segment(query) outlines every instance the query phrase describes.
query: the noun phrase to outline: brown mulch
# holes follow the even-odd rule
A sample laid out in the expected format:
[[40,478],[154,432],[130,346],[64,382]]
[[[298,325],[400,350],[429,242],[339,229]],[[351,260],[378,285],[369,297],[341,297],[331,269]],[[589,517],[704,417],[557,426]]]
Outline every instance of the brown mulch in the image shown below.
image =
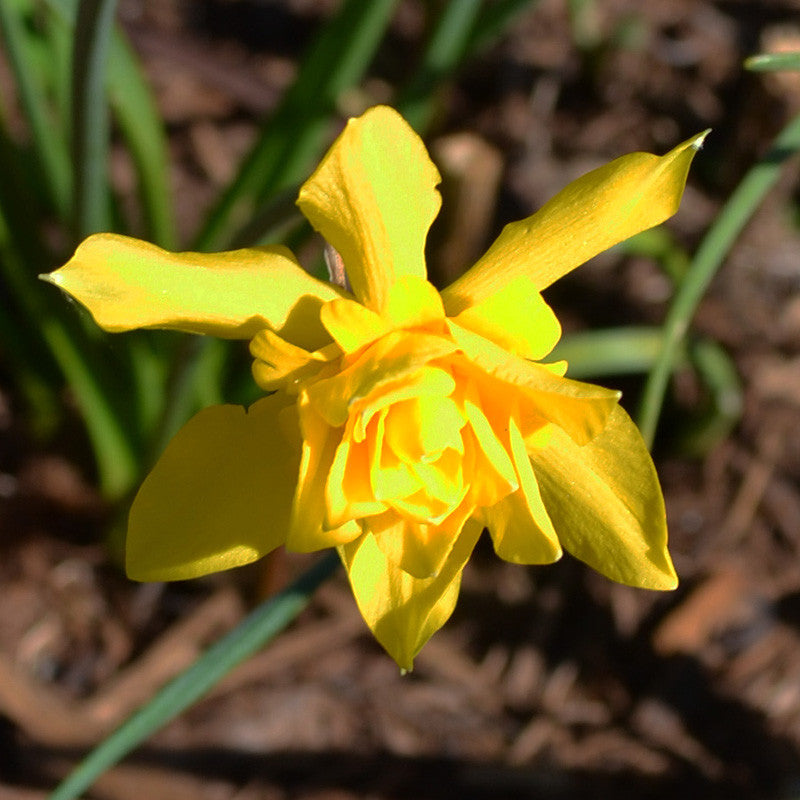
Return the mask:
[[[682,582],[675,593],[655,594],[614,585],[570,559],[542,569],[499,563],[483,541],[467,571],[454,619],[422,650],[413,673],[404,677],[367,634],[341,576],[322,588],[310,609],[274,645],[238,668],[203,700],[100,779],[86,796],[106,800],[349,800],[357,798],[661,798],[790,798],[800,796],[800,253],[795,161],[742,235],[701,306],[693,329],[719,342],[734,358],[744,386],[743,417],[733,432],[692,457],[676,445],[703,395],[691,373],[677,376],[655,454],[668,506],[672,551]],[[761,49],[800,42],[796,3],[789,0],[607,0],[584,4],[584,15],[572,31],[563,1],[544,0],[523,15],[499,43],[471,61],[444,94],[431,146],[445,174],[448,215],[433,236],[433,272],[443,282],[477,254],[504,221],[527,215],[575,175],[636,148],[658,152],[707,127],[715,128],[696,164],[681,210],[668,227],[690,252],[738,181],[800,104],[800,85],[794,76],[756,76],[741,71],[742,58]],[[279,577],[300,571],[308,561],[291,557],[199,581],[165,586],[129,583],[102,544],[108,514],[94,489],[82,439],[73,432],[44,447],[27,430],[12,393],[0,383],[0,800],[42,799],[86,751],[242,617]],[[122,1],[119,13],[151,79],[168,125],[181,227],[187,237],[254,137],[254,120],[268,114],[291,79],[298,54],[335,4],[241,0]],[[549,295],[568,329],[660,321],[670,286],[650,261],[617,253],[599,258],[564,281]],[[426,3],[405,2],[363,91],[376,101],[389,100],[420,47]],[[130,183],[125,158],[116,152],[113,173],[123,194]],[[633,409],[641,382],[625,379],[626,403]]]

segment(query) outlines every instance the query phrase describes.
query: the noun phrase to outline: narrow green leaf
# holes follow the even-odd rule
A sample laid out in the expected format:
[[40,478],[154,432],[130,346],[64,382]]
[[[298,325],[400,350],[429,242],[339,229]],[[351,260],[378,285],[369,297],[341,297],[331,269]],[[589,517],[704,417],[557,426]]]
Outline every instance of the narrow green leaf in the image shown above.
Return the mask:
[[660,350],[662,335],[661,329],[657,327],[637,327],[632,326],[590,331],[565,335],[548,357],[548,361],[567,360],[569,377],[576,379],[598,378],[611,375],[645,374],[652,366]]
[[[137,59],[121,29],[117,25],[111,33],[106,78],[110,104],[132,156],[137,170],[139,192],[147,225],[149,239],[168,249],[176,249],[177,237],[169,178],[170,174],[167,141],[161,117]],[[45,0],[50,12],[52,27],[70,36],[74,34],[77,0]]]
[[778,178],[783,163],[800,150],[800,114],[787,124],[763,159],[749,170],[721,211],[705,236],[672,302],[663,327],[664,334],[659,355],[649,374],[639,412],[639,424],[648,445],[652,446],[665,392],[676,355],[698,305],[710,283],[741,231]]
[[463,0],[463,2],[444,4],[432,32],[420,65],[413,78],[403,91],[396,106],[412,127],[422,132],[429,126],[435,110],[434,102],[436,90],[447,75],[452,73],[467,55],[470,40],[482,6],[481,0]]
[[796,71],[800,70],[800,52],[786,52],[782,53],[761,54],[752,56],[746,59],[744,63],[744,68],[755,72],[789,70],[787,71]]
[[498,0],[487,3],[475,23],[467,49],[469,53],[474,53],[491,44],[507,27],[516,15],[524,11],[533,9],[539,4],[540,0]]
[[23,111],[29,124],[33,141],[41,166],[44,182],[47,187],[54,206],[63,219],[67,216],[70,205],[70,191],[71,181],[68,152],[58,126],[54,124],[43,86],[36,84],[37,70],[26,42],[25,30],[21,20],[11,4],[0,0],[0,31],[14,78]]
[[139,192],[147,224],[150,239],[166,249],[176,249],[177,237],[169,178],[170,174],[167,142],[162,121],[151,91],[143,76],[136,58],[123,34],[117,28],[111,40],[111,55],[108,67],[108,85],[111,106],[134,161],[138,175]]
[[701,339],[691,343],[688,349],[688,361],[696,371],[708,393],[705,412],[677,431],[677,446],[682,453],[698,457],[702,456],[726,437],[740,420],[743,408],[743,390],[735,364],[724,348],[711,339]]
[[109,207],[107,168],[109,125],[106,89],[106,68],[108,48],[117,0],[82,0],[78,6],[73,51],[72,120],[72,149],[73,159],[75,234],[80,239],[92,233],[108,229]]
[[199,699],[232,669],[266,644],[285,628],[307,605],[313,592],[333,574],[339,563],[338,553],[332,552],[317,562],[293,584],[257,608],[232,631],[215,644],[188,669],[163,688],[153,699],[99,745],[50,796],[49,800],[73,800],[90,787],[99,775],[119,761],[148,737]]
[[217,202],[195,242],[194,250],[215,250],[227,246],[239,228],[246,224],[256,211],[259,202],[303,179],[323,146],[329,132],[328,119],[340,94],[361,79],[370,63],[387,27],[397,0],[374,0],[370,4],[358,0],[345,0],[335,18],[323,27],[312,46],[302,59],[298,76],[265,126],[255,146],[244,160],[236,177]]

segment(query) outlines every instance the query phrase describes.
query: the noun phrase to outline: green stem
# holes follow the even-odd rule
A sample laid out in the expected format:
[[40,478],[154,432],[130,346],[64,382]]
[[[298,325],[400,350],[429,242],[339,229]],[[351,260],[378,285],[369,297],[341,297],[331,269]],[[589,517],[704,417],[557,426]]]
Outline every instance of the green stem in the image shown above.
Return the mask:
[[648,446],[652,446],[666,390],[677,352],[681,346],[695,311],[710,283],[736,239],[779,176],[782,164],[800,149],[800,115],[797,115],[780,133],[763,159],[750,169],[729,199],[704,238],[673,300],[664,324],[664,333],[659,354],[649,374],[643,395],[638,422]]
[[72,143],[74,178],[74,211],[76,236],[80,238],[108,228],[107,158],[109,131],[108,109],[105,82],[107,54],[117,0],[80,0],[76,23],[73,56]]
[[120,760],[153,733],[199,699],[232,669],[265,645],[286,627],[305,607],[314,591],[333,574],[339,563],[338,553],[332,551],[315,564],[286,589],[257,608],[234,629],[215,644],[188,669],[168,684],[145,706],[138,711],[110,736],[98,745],[89,755],[50,795],[49,800],[73,800],[90,787],[97,777]]

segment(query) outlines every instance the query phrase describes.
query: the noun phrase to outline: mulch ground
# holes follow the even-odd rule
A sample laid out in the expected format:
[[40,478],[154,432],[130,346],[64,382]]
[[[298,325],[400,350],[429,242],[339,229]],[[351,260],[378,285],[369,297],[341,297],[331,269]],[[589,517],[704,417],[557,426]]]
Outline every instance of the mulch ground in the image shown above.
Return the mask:
[[[451,622],[422,650],[413,673],[404,677],[368,635],[341,576],[326,585],[296,624],[271,647],[241,666],[203,700],[98,781],[87,797],[111,800],[347,800],[358,798],[675,798],[795,798],[800,794],[800,248],[795,161],[739,240],[700,308],[693,330],[720,343],[733,357],[743,384],[743,415],[734,431],[692,455],[677,444],[704,397],[691,372],[676,376],[655,455],[667,501],[672,551],[682,584],[674,593],[656,594],[614,585],[568,558],[555,566],[521,569],[498,561],[484,541],[466,572],[461,599]],[[800,105],[800,84],[794,77],[745,75],[740,62],[757,50],[800,44],[796,2],[773,0],[610,0],[584,4],[584,16],[572,28],[561,1],[544,0],[521,17],[501,42],[471,61],[444,94],[431,145],[449,180],[444,191],[453,208],[434,236],[433,272],[443,282],[475,257],[504,221],[527,215],[573,177],[619,154],[638,149],[661,152],[705,127],[715,128],[695,166],[682,209],[668,228],[691,252],[740,178]],[[129,583],[101,544],[108,514],[94,488],[77,422],[52,445],[39,444],[27,430],[13,393],[0,382],[0,800],[41,799],[83,754],[266,594],[308,563],[299,557],[278,557],[234,573],[174,586]],[[127,0],[120,16],[145,64],[169,127],[181,227],[187,236],[254,137],[254,120],[270,112],[293,73],[296,58],[333,3]],[[669,283],[647,259],[615,253],[598,259],[566,280],[549,296],[568,329],[659,322],[669,296]],[[364,90],[375,101],[389,101],[421,45],[425,3],[404,2]],[[130,171],[123,154],[115,153],[114,174],[120,193],[130,191]],[[641,382],[625,379],[625,402],[633,409]]]

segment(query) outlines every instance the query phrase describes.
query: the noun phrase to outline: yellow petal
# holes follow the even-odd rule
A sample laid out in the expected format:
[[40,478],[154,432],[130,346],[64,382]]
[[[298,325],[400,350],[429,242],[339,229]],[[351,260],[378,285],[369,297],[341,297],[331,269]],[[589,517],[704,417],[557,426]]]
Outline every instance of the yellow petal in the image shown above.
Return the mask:
[[519,482],[520,488],[493,506],[483,511],[483,516],[492,538],[497,555],[507,561],[522,564],[541,564],[552,563],[561,557],[562,551],[555,531],[542,501],[538,485],[529,460],[524,440],[512,419],[509,424],[510,447]]
[[441,298],[435,287],[425,279],[410,274],[398,278],[390,287],[385,304],[381,310],[381,314],[393,328],[412,328],[425,326],[444,318],[444,310]]
[[530,218],[507,225],[483,257],[466,273],[442,293],[448,316],[454,316],[498,291],[520,275],[527,275],[539,291],[595,255],[632,236],[665,220],[677,210],[683,191],[690,163],[705,137],[705,132],[681,144],[661,158],[645,152],[629,154],[590,172],[567,186]]
[[370,483],[375,497],[386,507],[387,502],[411,495],[420,490],[423,486],[416,474],[385,445],[385,424],[388,411],[384,409],[375,414],[367,430],[368,436],[367,442],[370,455]]
[[370,477],[370,457],[369,448],[366,442],[354,443],[346,434],[337,448],[326,483],[325,500],[326,506],[325,527],[332,529],[343,525],[351,520],[355,520],[365,516],[381,513],[386,505],[377,499]]
[[605,430],[582,448],[556,428],[552,428],[550,441],[546,447],[531,451],[531,460],[544,502],[563,548],[611,579],[629,585],[652,589],[673,589],[678,582],[667,549],[667,535],[664,504],[655,469],[638,429],[622,409],[617,406],[610,416]]
[[[451,322],[450,327],[453,336],[472,363],[496,379],[520,390],[525,398],[520,403],[520,410],[523,415],[522,426],[525,431],[529,422],[524,416],[533,417],[534,427],[538,428],[543,419],[563,428],[578,444],[584,444],[603,429],[609,414],[617,404],[621,393],[597,386],[561,377],[548,366],[534,363],[513,355],[481,337]],[[491,407],[504,401],[502,384],[495,392],[480,401]]]
[[465,504],[452,512],[440,525],[414,521],[393,510],[365,521],[364,529],[373,534],[375,541],[390,563],[415,578],[425,579],[438,575],[445,565],[472,510],[471,505]]
[[352,353],[390,331],[392,327],[380,315],[355,301],[342,298],[329,302],[322,307],[320,314],[322,323],[337,343],[345,353]]
[[263,329],[252,339],[249,346],[251,354],[255,360],[252,367],[253,376],[257,384],[266,391],[273,391],[280,388],[296,392],[299,384],[314,375],[329,361],[342,353],[334,342],[320,350],[310,352],[286,341],[268,329]]
[[402,460],[413,464],[423,460],[429,462],[436,459],[447,447],[463,453],[463,443],[460,432],[466,421],[452,398],[423,395],[393,404],[386,420],[386,443]]
[[354,294],[363,304],[376,311],[383,308],[390,285],[402,275],[426,276],[424,248],[428,230],[440,207],[440,195],[435,188],[441,178],[420,139],[396,111],[384,106],[378,106],[351,120],[300,192],[297,204],[312,224],[342,257]]
[[126,565],[129,576],[136,580],[155,581],[185,579],[249,563],[285,542],[300,456],[300,438],[296,412],[284,394],[274,394],[255,403],[248,411],[239,406],[214,406],[201,411],[178,432],[140,488],[130,512],[127,542]]
[[490,340],[504,349],[527,359],[538,360],[545,357],[554,347],[561,335],[561,326],[552,310],[544,300],[532,281],[523,275],[512,280],[507,286],[470,306],[455,317],[453,321],[459,325]]
[[263,328],[270,327],[292,343],[313,350],[330,340],[319,320],[320,305],[342,295],[341,291],[315,279],[302,270],[288,250],[282,247],[253,248],[213,254],[168,252],[154,245],[125,236],[104,233],[91,236],[82,243],[66,266],[43,278],[64,290],[88,308],[99,325],[108,331],[116,332],[139,328],[167,328],[228,338],[250,338]]
[[391,563],[378,546],[373,536],[365,535],[352,543],[339,548],[358,606],[366,622],[380,643],[404,670],[412,670],[414,658],[424,644],[448,619],[455,606],[460,586],[461,573],[481,532],[481,526],[471,519],[464,527],[445,563],[436,577],[423,579],[415,578]]
[[352,408],[362,401],[374,399],[386,389],[400,382],[401,386],[413,380],[413,376],[425,367],[429,361],[452,353],[457,348],[453,342],[443,337],[422,333],[394,332],[383,337],[366,350],[352,365],[333,377],[318,381],[308,388],[308,397],[330,425],[337,426],[344,424]]
[[486,417],[481,408],[470,400],[464,400],[464,412],[469,424],[469,431],[472,435],[465,438],[466,461],[471,464],[467,474],[473,476],[473,486],[474,500],[477,505],[491,505],[510,492],[515,491],[519,488],[514,468],[509,456]]
[[337,449],[342,437],[342,429],[331,428],[310,406],[306,397],[301,393],[299,401],[302,439],[302,454],[286,544],[287,549],[299,552],[310,552],[344,543],[350,541],[362,533],[359,526],[354,520],[331,530],[326,524],[326,484],[335,459]]

